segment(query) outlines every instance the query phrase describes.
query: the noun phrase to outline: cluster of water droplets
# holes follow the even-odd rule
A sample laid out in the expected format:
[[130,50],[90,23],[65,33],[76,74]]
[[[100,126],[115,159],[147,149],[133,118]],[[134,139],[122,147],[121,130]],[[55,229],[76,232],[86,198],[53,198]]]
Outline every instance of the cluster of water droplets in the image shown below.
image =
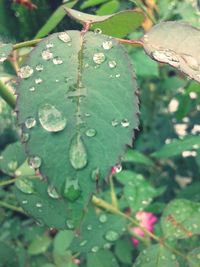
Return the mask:
[[121,127],[126,128],[130,126],[130,124],[129,120],[125,118],[126,119],[124,119],[120,121],[116,120],[118,119],[114,119],[111,121],[111,125],[114,127],[118,127],[117,126],[121,125]]

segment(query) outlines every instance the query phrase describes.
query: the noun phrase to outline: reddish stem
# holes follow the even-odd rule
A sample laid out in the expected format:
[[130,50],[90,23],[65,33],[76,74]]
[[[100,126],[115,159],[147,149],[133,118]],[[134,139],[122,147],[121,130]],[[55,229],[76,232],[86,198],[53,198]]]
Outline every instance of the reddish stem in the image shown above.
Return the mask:
[[117,38],[115,38],[116,40],[123,44],[128,44],[134,46],[143,46],[143,44],[142,40],[128,40]]
[[84,22],[82,31],[81,32],[82,34],[86,33],[89,29],[91,24],[89,21],[85,21],[87,22]]

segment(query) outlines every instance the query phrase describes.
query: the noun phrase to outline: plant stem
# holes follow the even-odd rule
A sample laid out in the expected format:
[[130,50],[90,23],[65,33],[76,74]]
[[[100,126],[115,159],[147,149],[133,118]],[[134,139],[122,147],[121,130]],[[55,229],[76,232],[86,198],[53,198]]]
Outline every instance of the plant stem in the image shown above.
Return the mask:
[[4,186],[14,183],[18,178],[19,180],[18,176],[17,178],[15,178],[5,181],[0,182],[0,187],[3,186]]
[[14,45],[13,48],[14,50],[19,49],[25,47],[34,46],[35,45],[43,39],[33,39],[33,40],[22,42]]
[[155,18],[148,12],[146,6],[141,2],[143,1],[137,0],[129,0],[132,2],[136,4],[146,15],[155,25],[156,21]]
[[0,206],[4,207],[9,209],[20,213],[25,214],[25,213],[22,208],[17,207],[15,206],[2,201],[0,201]]
[[117,41],[123,44],[128,44],[134,46],[143,46],[143,42],[140,40],[128,40],[117,38],[115,38]]
[[0,96],[9,104],[11,108],[15,108],[16,100],[15,96],[11,93],[5,84],[0,80]]
[[118,215],[126,219],[132,223],[133,225],[138,227],[144,232],[146,236],[148,236],[153,239],[159,243],[164,246],[175,254],[184,258],[185,259],[187,259],[187,257],[183,254],[166,243],[165,244],[164,240],[157,236],[152,233],[145,228],[141,226],[139,222],[133,218],[117,209],[117,208],[112,206],[111,204],[95,196],[93,196],[92,199],[92,203],[99,207],[100,207],[109,211],[114,214]]
[[113,180],[113,176],[112,173],[109,177],[110,186],[110,190],[112,205],[116,208],[118,208],[117,197],[116,196]]

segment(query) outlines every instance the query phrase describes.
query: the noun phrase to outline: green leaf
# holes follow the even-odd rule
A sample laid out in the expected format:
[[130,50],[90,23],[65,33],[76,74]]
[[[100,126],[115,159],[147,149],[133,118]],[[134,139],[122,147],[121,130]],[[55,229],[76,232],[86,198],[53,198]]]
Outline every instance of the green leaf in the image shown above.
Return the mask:
[[58,232],[55,238],[54,239],[54,251],[57,253],[61,253],[62,255],[63,251],[64,253],[66,249],[68,249],[74,237],[74,235],[73,231],[67,230],[65,230]]
[[81,6],[81,9],[84,9],[98,5],[109,1],[110,0],[86,0],[86,2],[85,0]]
[[187,256],[188,262],[190,267],[199,267],[200,265],[200,247],[196,248],[190,252],[189,252]]
[[165,144],[160,150],[153,153],[152,156],[158,158],[166,158],[180,155],[183,151],[188,150],[193,150],[195,145],[200,145],[200,137],[198,136],[189,136],[189,135],[183,139],[179,139],[175,140],[168,144]]
[[200,38],[200,30],[184,22],[172,21],[163,22],[151,28],[149,32],[144,36],[142,40],[145,44],[143,46],[147,54],[155,60],[164,63],[166,63],[180,70],[196,81],[200,82],[200,77],[199,66],[200,60],[199,56],[200,52],[198,45]]
[[[138,100],[134,93],[137,87],[135,76],[125,50],[118,42],[106,36],[89,32],[83,36],[77,31],[70,31],[51,35],[42,41],[32,52],[24,67],[22,67],[20,73],[21,79],[19,87],[19,92],[17,108],[18,112],[18,122],[24,133],[28,134],[29,138],[26,143],[26,150],[32,162],[32,166],[39,170],[43,177],[48,178],[48,183],[55,187],[60,196],[64,196],[70,201],[81,199],[82,206],[89,200],[91,193],[96,190],[96,185],[92,179],[94,170],[99,169],[99,178],[104,179],[108,174],[112,166],[118,163],[120,155],[124,153],[126,145],[132,143],[133,130],[138,124],[137,111],[138,113]],[[103,49],[102,44],[106,47],[111,49]],[[79,195],[75,191],[82,191]]]
[[68,3],[67,3],[58,7],[50,17],[47,21],[38,32],[35,37],[35,39],[44,37],[45,36],[53,30],[62,20],[65,17],[66,13],[64,9],[65,7],[71,8],[75,5],[77,1],[73,1]]
[[0,170],[5,173],[9,175],[14,175],[14,174],[16,170],[25,160],[26,159],[24,151],[22,145],[18,142],[17,142],[7,146],[6,148],[2,153],[0,157]]
[[13,47],[14,46],[10,43],[6,44],[0,42],[0,63],[3,63],[8,57],[12,51]]
[[34,240],[31,243],[28,248],[28,253],[31,255],[36,255],[46,252],[52,241],[51,238],[45,235],[43,236],[36,236]]
[[188,200],[181,199],[177,199],[170,202],[166,207],[163,213],[161,220],[161,224],[164,234],[166,238],[170,238],[179,239],[188,238],[194,235],[200,234],[200,203],[196,203]]
[[137,258],[135,263],[134,263],[133,267],[170,267],[179,267],[179,264],[177,260],[175,255],[163,246],[158,244],[156,245],[152,245],[146,249],[141,252]]
[[90,28],[93,30],[97,28],[101,30],[103,34],[109,35],[115,37],[123,37],[132,32],[136,30],[142,23],[144,19],[144,16],[142,12],[131,10],[121,11],[121,12],[110,15],[104,16],[97,16],[84,13],[71,9],[67,8],[65,9],[67,13],[67,14],[81,24],[85,24],[83,23],[88,22],[92,23]]
[[110,248],[113,243],[120,238],[120,237],[126,229],[126,225],[127,223],[125,219],[120,217],[116,219],[115,215],[106,214],[103,212],[97,215],[93,207],[89,207],[88,211],[85,216],[80,226],[79,233],[73,241],[71,247],[72,250],[78,252],[91,252],[95,253],[102,248]]
[[139,163],[149,166],[153,166],[154,164],[154,163],[151,159],[140,152],[136,150],[130,149],[128,149],[125,154],[122,158],[122,160],[126,162]]
[[197,202],[200,202],[200,193],[199,195],[200,189],[200,182],[193,182],[193,183],[182,190],[176,195],[176,198],[182,198],[190,200]]
[[131,264],[132,262],[133,245],[129,240],[119,240],[116,242],[115,249],[115,254],[120,261],[125,264]]
[[106,250],[102,250],[95,253],[89,253],[87,256],[87,267],[119,267],[119,266],[114,256],[111,251]]
[[140,174],[135,173],[131,171],[122,171],[116,175],[118,181],[125,185],[124,190],[124,194],[129,206],[133,212],[137,211],[143,208],[143,209],[151,203],[152,199],[152,198],[156,196],[156,190],[150,185],[148,181],[146,181],[144,177]]
[[118,1],[117,0],[113,0],[111,1],[110,1],[102,5],[96,12],[96,14],[101,16],[102,15],[108,15],[113,13],[119,10],[120,5]]
[[10,247],[4,243],[2,242],[0,242],[0,267],[4,267],[7,266],[12,267],[16,267],[17,265],[17,258],[14,250]]

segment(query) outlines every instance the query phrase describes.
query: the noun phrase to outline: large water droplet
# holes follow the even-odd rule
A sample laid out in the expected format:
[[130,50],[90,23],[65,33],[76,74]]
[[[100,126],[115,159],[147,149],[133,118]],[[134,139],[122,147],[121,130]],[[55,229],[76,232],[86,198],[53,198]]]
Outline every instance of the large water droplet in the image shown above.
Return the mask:
[[91,128],[92,129],[89,129],[85,132],[86,136],[90,137],[94,137],[96,134],[97,133],[95,129]]
[[119,238],[119,234],[116,232],[112,230],[109,230],[106,234],[105,236],[106,240],[111,241],[115,241]]
[[55,188],[53,185],[49,185],[47,189],[47,191],[48,195],[52,198],[57,199],[60,197]]
[[21,191],[26,194],[31,194],[35,191],[34,190],[33,184],[31,180],[26,178],[19,178],[21,179],[17,179],[15,183],[16,187]]
[[112,60],[108,62],[109,67],[111,68],[115,68],[117,64],[116,61]]
[[56,132],[60,131],[64,129],[67,123],[67,120],[63,115],[56,107],[49,104],[45,104],[39,108],[38,115],[40,123],[45,130],[49,132]]
[[67,32],[61,32],[60,34],[59,32],[58,38],[65,43],[67,43],[71,41],[71,37],[69,36]]
[[45,60],[49,60],[53,58],[53,54],[50,50],[46,49],[48,50],[43,50],[41,56],[42,54],[42,58]]
[[0,57],[0,63],[3,63],[7,58],[8,57],[4,54],[1,54]]
[[102,213],[101,215],[100,213],[99,220],[101,223],[105,223],[107,220],[107,215],[104,213]]
[[29,129],[32,128],[36,125],[36,121],[35,118],[31,117],[29,118],[27,118],[25,122],[26,129],[27,128]]
[[29,158],[29,164],[32,168],[37,169],[41,166],[42,161],[40,157],[36,156],[33,156]]
[[184,54],[181,55],[184,60],[192,70],[197,71],[199,70],[199,65],[196,59],[193,57],[189,55],[182,55]]
[[70,201],[72,201],[72,202],[79,198],[81,193],[81,190],[77,179],[72,179],[69,177],[68,176],[64,184],[63,192],[63,196]]
[[73,221],[69,219],[69,220],[66,221],[66,224],[69,229],[74,229],[75,227]]
[[102,45],[105,50],[108,50],[112,48],[113,46],[113,45],[112,41],[104,41]]
[[53,64],[58,65],[62,64],[63,62],[64,61],[60,58],[58,57],[54,57],[56,58],[53,58]]
[[25,79],[29,78],[33,73],[34,72],[33,68],[29,67],[31,66],[26,65],[26,66],[21,67],[18,73],[18,74],[20,78]]
[[152,55],[154,59],[159,61],[162,62],[170,64],[170,65],[178,68],[180,64],[178,57],[174,51],[168,50],[157,50],[153,52]]
[[93,56],[93,60],[96,64],[100,64],[104,62],[106,58],[104,54],[105,53],[95,53]]
[[83,142],[80,135],[78,134],[76,134],[73,138],[71,142],[69,153],[70,162],[74,169],[80,169],[84,168],[87,164],[87,154],[84,143]]

